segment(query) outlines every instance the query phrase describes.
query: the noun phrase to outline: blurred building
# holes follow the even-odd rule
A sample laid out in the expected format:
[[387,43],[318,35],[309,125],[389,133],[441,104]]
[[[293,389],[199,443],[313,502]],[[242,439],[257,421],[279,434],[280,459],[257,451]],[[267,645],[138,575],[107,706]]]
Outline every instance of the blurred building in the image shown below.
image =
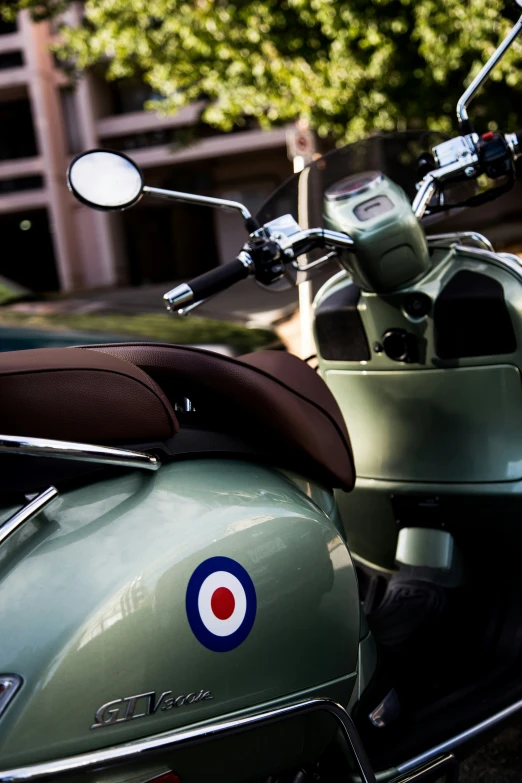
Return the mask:
[[254,213],[269,193],[292,172],[286,153],[285,129],[266,133],[255,129],[220,135],[199,121],[202,105],[195,105],[165,119],[141,109],[150,96],[145,86],[139,82],[106,83],[101,73],[90,72],[74,88],[57,66],[49,49],[53,31],[47,23],[33,24],[27,13],[20,13],[16,24],[0,23],[0,222],[1,252],[0,273],[35,290],[50,290],[161,282],[191,276],[235,257],[245,237],[241,219],[235,214],[153,200],[143,200],[135,209],[120,214],[96,212],[80,205],[67,191],[65,174],[68,163],[76,153],[91,148],[109,148],[128,152],[143,169],[147,184],[242,200]]

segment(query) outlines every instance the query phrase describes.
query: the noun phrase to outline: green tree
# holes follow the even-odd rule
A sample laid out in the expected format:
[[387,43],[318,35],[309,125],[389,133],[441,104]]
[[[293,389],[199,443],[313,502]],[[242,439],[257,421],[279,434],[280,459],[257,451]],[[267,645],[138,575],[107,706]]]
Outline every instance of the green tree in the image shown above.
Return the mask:
[[[100,61],[106,62],[109,80],[139,75],[164,99],[158,104],[161,111],[171,112],[202,97],[209,99],[202,120],[224,131],[256,121],[263,129],[302,117],[321,135],[348,141],[372,131],[420,127],[448,130],[455,125],[455,106],[466,82],[477,72],[516,18],[512,0],[270,0],[86,0],[84,22],[79,28],[62,28],[58,56],[81,71]],[[472,108],[481,128],[512,130],[521,125],[522,48],[518,45],[495,72],[491,82]],[[0,9],[9,14],[26,7],[40,17],[58,13],[68,5],[67,0],[0,0]]]

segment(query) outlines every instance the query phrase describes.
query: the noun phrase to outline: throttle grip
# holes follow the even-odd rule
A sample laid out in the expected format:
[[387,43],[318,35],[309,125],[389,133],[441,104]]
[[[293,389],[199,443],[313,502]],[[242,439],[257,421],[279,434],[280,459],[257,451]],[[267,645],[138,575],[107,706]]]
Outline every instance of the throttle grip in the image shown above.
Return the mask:
[[218,293],[224,290],[230,286],[249,276],[250,272],[249,268],[238,258],[231,262],[212,269],[188,282],[189,287],[192,289],[195,302]]
[[238,258],[227,264],[214,268],[186,283],[180,285],[164,295],[164,300],[168,310],[174,310],[207,298],[222,291],[250,275],[254,267],[248,264],[248,255],[244,260]]

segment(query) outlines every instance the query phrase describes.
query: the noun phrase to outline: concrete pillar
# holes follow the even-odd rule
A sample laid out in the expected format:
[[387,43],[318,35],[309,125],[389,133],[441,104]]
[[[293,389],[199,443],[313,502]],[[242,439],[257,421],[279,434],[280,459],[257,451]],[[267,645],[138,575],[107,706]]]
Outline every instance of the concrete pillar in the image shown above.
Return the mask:
[[67,152],[55,66],[49,49],[50,37],[49,25],[45,23],[33,24],[28,13],[24,11],[19,14],[20,33],[22,38],[25,62],[29,71],[28,88],[39,151],[44,163],[46,189],[49,201],[49,216],[61,289],[71,290],[82,286],[84,282],[81,267],[81,258],[75,237],[73,218],[73,201],[66,184]]
[[[117,213],[111,213],[93,210],[82,206],[76,218],[84,223],[83,235],[87,241],[83,248],[84,262],[88,285],[93,287],[114,285],[127,282],[127,270],[123,251],[124,243],[121,216]],[[91,74],[87,73],[81,77],[77,87],[75,98],[77,116],[82,147],[86,150],[100,147],[96,127],[96,98],[94,93]],[[92,230],[85,230],[85,226],[92,225]]]

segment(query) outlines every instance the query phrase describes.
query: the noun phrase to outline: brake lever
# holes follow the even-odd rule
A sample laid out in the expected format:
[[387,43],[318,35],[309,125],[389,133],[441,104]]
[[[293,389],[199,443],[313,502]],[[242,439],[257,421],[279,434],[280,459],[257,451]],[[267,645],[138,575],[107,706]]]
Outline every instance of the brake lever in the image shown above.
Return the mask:
[[178,316],[182,317],[186,317],[194,310],[198,308],[202,305],[209,301],[210,297],[208,297],[201,300],[192,303],[175,311]]
[[337,257],[338,254],[336,250],[334,250],[318,259],[317,260],[304,265],[299,264],[296,259],[292,263],[292,267],[299,272],[305,273]]
[[[477,179],[477,175],[481,173],[475,161],[472,165],[468,164],[471,176],[467,176],[465,167],[461,165],[461,172],[456,171],[455,164],[438,169],[427,174],[421,182],[418,192],[413,202],[412,207],[415,216],[420,220],[426,213],[430,202],[435,195],[444,196],[444,186],[456,181],[459,173],[464,173],[468,179]],[[461,202],[439,204],[429,208],[429,214],[436,214],[451,209],[478,206],[489,202],[510,191],[514,186],[516,179],[515,170],[512,163],[505,173],[507,180],[503,185],[491,188],[483,193],[473,196],[466,200]],[[462,178],[463,183],[466,178]]]
[[502,195],[512,190],[516,180],[514,173],[511,173],[508,177],[507,182],[502,185],[490,188],[483,193],[473,196],[466,200],[461,202],[449,203],[442,206],[437,206],[430,208],[429,213],[434,214],[453,209],[468,207],[476,207],[497,199]]

